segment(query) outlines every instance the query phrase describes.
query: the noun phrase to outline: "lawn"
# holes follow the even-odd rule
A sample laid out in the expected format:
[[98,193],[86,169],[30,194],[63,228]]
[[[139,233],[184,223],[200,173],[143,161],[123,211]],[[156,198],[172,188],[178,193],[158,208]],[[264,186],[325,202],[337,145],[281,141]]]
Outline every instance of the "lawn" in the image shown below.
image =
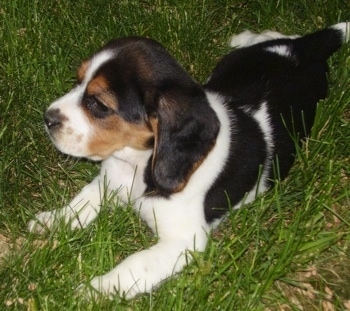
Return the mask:
[[97,221],[83,231],[59,230],[40,236],[27,233],[26,225],[36,212],[60,207],[69,201],[80,188],[91,180],[98,170],[98,164],[61,155],[49,141],[43,126],[42,113],[51,101],[67,92],[75,82],[75,70],[80,62],[113,37],[140,35],[154,38],[162,43],[195,79],[201,82],[206,80],[215,64],[229,49],[226,43],[232,34],[248,29],[259,32],[269,28],[287,34],[302,34],[350,19],[350,2],[346,0],[283,0],[279,1],[205,0],[150,0],[86,1],[52,0],[0,0],[0,257],[0,310],[260,310],[350,310],[350,98],[350,45],[344,47],[330,59],[330,90],[327,98],[319,104],[315,125],[311,136],[298,151],[295,164],[288,178],[250,204],[230,214],[212,235],[205,253],[194,254],[195,260],[182,274],[169,280],[152,293],[129,301],[116,297],[112,301],[104,298],[86,302],[75,289],[94,276],[106,272],[131,253],[149,247],[156,240],[130,207],[116,210],[115,206],[106,207]]

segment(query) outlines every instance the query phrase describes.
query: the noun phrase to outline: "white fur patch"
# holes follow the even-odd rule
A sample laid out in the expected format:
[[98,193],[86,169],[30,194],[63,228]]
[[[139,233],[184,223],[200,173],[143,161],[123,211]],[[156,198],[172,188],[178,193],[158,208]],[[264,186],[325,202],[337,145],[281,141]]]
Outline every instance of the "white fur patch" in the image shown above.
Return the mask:
[[111,50],[104,50],[94,56],[93,57],[87,70],[84,78],[83,83],[86,88],[86,85],[91,79],[95,73],[104,63],[113,58],[117,55],[116,54],[115,52]]
[[289,47],[285,45],[276,45],[274,46],[266,47],[265,50],[266,51],[273,53],[275,53],[281,56],[289,58],[293,57],[293,56]]
[[330,27],[331,28],[342,31],[343,35],[343,41],[346,43],[350,41],[350,22],[341,22],[343,23],[339,23]]
[[243,111],[248,114],[252,116],[258,124],[263,136],[266,146],[266,157],[261,174],[256,184],[247,194],[243,200],[233,208],[236,209],[241,207],[243,203],[246,204],[251,202],[255,199],[258,194],[263,192],[267,190],[268,188],[266,181],[272,162],[271,163],[273,152],[274,147],[273,134],[273,129],[271,125],[266,102],[262,102],[258,110],[253,113],[251,109],[244,109]]
[[293,35],[289,36],[276,32],[267,30],[260,34],[257,34],[252,32],[248,30],[246,30],[241,33],[237,35],[232,36],[230,40],[229,45],[232,47],[240,48],[242,47],[246,47],[259,43],[276,39],[285,38],[295,39],[296,38],[300,36],[296,35]]
[[271,167],[274,147],[273,133],[273,129],[270,122],[270,119],[266,102],[263,102],[260,107],[258,111],[254,113],[253,117],[258,123],[261,130],[263,134],[266,147],[266,158],[262,174],[260,178],[260,184],[258,190],[259,193],[267,190],[266,179]]

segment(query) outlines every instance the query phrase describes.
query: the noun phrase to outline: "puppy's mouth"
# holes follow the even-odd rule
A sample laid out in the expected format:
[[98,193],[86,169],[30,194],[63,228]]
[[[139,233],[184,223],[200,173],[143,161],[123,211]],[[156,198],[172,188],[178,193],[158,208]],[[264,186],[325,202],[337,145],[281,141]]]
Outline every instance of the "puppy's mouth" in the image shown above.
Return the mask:
[[60,109],[56,108],[57,109],[48,109],[44,115],[44,119],[45,129],[49,136],[52,142],[62,153],[73,156],[80,157],[85,157],[97,160],[97,158],[93,155],[89,155],[86,153],[83,133],[76,132],[74,129],[67,125],[68,118],[63,114],[61,113]]

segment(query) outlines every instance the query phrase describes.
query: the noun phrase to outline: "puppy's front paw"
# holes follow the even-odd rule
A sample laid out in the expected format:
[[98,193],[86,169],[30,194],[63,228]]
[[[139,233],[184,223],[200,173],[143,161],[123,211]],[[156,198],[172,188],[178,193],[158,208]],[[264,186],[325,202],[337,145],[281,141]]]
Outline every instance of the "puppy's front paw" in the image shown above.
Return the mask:
[[[111,284],[116,282],[106,279],[104,275],[92,278],[89,284],[80,284],[76,290],[76,294],[84,299],[89,300],[96,300],[100,297],[106,297],[112,299],[116,296],[123,297],[127,298],[123,293],[119,291],[119,285],[117,284]],[[133,297],[128,297],[129,299]],[[121,283],[118,281],[119,284]]]
[[88,226],[97,216],[100,209],[99,207],[96,208],[89,204],[85,204],[81,203],[73,207],[67,206],[61,209],[57,209],[52,211],[39,213],[34,217],[36,218],[28,223],[28,231],[38,233],[43,233],[51,229],[62,221],[69,226],[72,230],[84,228]]
[[[118,295],[126,299],[131,299],[139,294],[151,291],[145,286],[145,280],[140,279],[136,280],[137,276],[134,276],[131,271],[128,271],[127,274],[119,274],[115,271],[101,276],[97,276],[91,280],[90,285],[89,297],[95,297],[98,295],[102,295],[111,298],[116,295]],[[142,287],[140,283],[144,283]]]
[[[87,298],[91,299],[95,299],[100,295],[101,295],[111,298],[116,295],[128,299],[134,298],[138,294],[149,292],[162,280],[163,275],[156,268],[157,265],[153,262],[146,261],[142,261],[142,259],[150,259],[140,256],[140,252],[132,255],[106,274],[93,278],[88,286],[81,285],[78,289],[81,294]],[[144,250],[141,254],[144,254]]]
[[97,293],[110,297],[116,294],[129,300],[139,294],[146,293],[150,293],[153,289],[158,287],[162,282],[175,273],[181,270],[183,266],[187,263],[187,257],[183,248],[176,248],[177,242],[171,244],[169,241],[164,243],[159,243],[148,249],[134,254],[128,257],[113,269],[104,275],[93,278],[90,283],[91,290],[90,292],[92,297],[96,297]]
[[50,211],[48,212],[43,212],[36,214],[35,219],[29,221],[28,226],[27,224],[28,231],[35,233],[42,234],[46,232],[50,229],[52,229],[53,226],[56,221],[57,216],[55,211]]

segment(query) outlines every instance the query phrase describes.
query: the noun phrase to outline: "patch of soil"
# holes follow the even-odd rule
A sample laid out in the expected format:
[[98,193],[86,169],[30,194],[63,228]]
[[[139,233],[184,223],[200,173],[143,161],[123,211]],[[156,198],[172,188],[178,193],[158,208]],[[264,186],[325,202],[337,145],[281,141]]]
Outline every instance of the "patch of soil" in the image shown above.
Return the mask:
[[3,259],[9,252],[11,248],[10,240],[6,237],[4,235],[0,234],[0,264],[1,264]]

